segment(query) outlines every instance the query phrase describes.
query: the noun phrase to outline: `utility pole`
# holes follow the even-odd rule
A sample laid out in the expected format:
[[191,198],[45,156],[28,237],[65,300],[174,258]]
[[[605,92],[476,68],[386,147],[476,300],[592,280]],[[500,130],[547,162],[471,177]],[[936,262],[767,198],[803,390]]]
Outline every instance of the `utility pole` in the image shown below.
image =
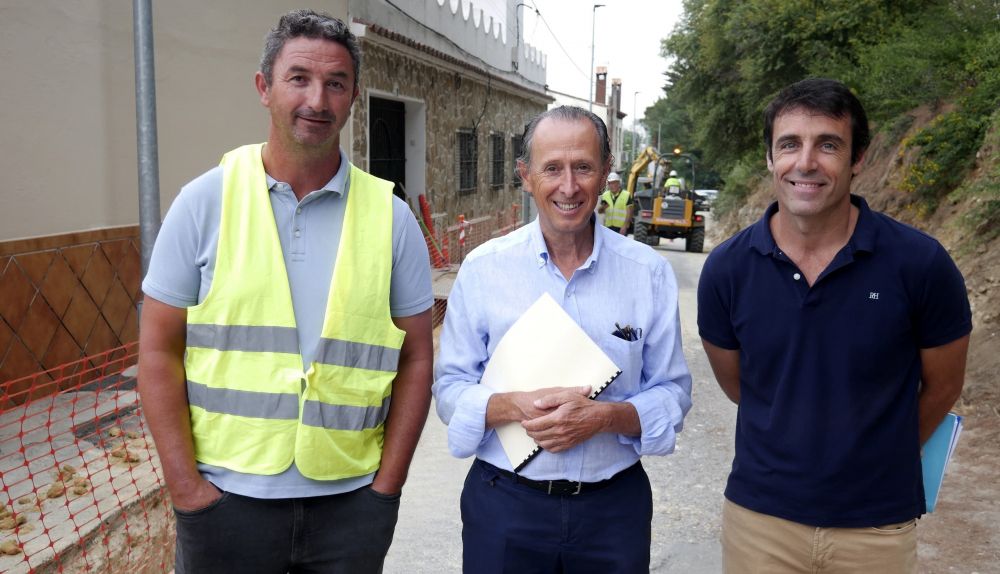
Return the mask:
[[605,6],[602,4],[594,4],[592,11],[592,44],[591,63],[589,72],[588,95],[588,111],[592,112],[592,106],[594,97],[593,94],[594,70],[595,38],[596,14],[596,9]]
[[633,140],[637,155],[639,149],[636,144],[638,136],[637,130],[638,114],[637,116],[636,95],[641,91],[635,91],[633,97]]

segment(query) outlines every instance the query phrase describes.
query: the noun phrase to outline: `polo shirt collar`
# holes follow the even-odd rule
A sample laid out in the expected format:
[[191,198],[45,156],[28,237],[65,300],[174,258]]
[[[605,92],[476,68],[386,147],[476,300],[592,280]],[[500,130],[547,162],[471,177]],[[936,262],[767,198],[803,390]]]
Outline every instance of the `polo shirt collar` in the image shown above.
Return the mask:
[[[541,231],[539,218],[537,216],[529,225],[529,233],[532,252],[536,257],[536,263],[537,267],[541,268],[548,262],[549,258],[548,248]],[[578,269],[585,269],[592,273],[596,270],[597,256],[603,246],[603,238],[598,227],[603,227],[596,223],[596,217],[592,215],[590,221],[594,236],[594,245],[591,254]]]
[[[338,170],[334,175],[321,189],[310,192],[303,200],[303,202],[313,200],[331,193],[341,197],[345,195],[349,182],[350,164],[344,152],[339,149],[340,159],[340,166]],[[268,190],[272,192],[285,191],[291,192],[290,186],[285,182],[281,182],[273,178],[270,174],[266,174]]]
[[[847,244],[854,252],[860,251],[874,252],[877,234],[877,227],[874,214],[863,197],[851,193],[850,198],[851,203],[859,209],[859,216],[853,233]],[[769,205],[764,214],[752,227],[750,233],[750,244],[752,248],[764,255],[776,253],[778,248],[769,227],[769,220],[779,210],[777,200]]]
[[878,229],[875,215],[869,207],[865,199],[859,196],[851,194],[851,202],[859,209],[859,215],[855,229],[849,242],[854,251],[875,252],[877,233]]

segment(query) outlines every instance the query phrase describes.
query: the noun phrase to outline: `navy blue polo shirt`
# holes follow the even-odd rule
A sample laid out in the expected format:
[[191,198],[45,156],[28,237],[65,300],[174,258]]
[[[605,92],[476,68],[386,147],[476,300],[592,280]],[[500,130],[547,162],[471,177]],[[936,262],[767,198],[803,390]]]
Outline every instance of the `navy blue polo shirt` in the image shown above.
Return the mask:
[[706,259],[698,289],[698,318],[700,337],[718,347],[740,351],[740,395],[735,442],[735,457],[725,493],[728,499],[751,510],[814,526],[863,527],[906,521],[925,512],[919,453],[917,396],[921,374],[920,349],[949,343],[971,332],[971,314],[963,278],[945,249],[934,238],[870,209],[864,199],[852,195],[851,202],[861,210],[852,238],[811,286],[775,243],[767,223],[779,207],[772,203],[761,220],[719,245]]

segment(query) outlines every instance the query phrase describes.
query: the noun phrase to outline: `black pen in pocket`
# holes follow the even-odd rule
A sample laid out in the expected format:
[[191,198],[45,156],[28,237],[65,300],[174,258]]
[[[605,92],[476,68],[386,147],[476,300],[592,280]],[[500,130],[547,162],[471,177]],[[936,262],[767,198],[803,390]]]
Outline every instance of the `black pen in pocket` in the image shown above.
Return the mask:
[[617,321],[615,324],[616,329],[611,333],[615,336],[627,341],[635,341],[642,337],[642,328],[635,329],[630,325],[625,325],[623,328]]

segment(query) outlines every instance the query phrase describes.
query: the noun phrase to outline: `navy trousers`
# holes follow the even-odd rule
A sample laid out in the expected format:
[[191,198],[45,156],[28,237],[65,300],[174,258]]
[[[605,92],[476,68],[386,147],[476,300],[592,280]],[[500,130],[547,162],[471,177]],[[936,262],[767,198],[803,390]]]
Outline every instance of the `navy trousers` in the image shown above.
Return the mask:
[[619,473],[611,484],[601,489],[576,495],[549,495],[504,477],[493,467],[477,459],[470,469],[461,498],[461,511],[463,523],[463,571],[467,574],[517,573],[522,574],[636,574],[649,572],[652,508],[651,488],[647,476],[640,463]]

